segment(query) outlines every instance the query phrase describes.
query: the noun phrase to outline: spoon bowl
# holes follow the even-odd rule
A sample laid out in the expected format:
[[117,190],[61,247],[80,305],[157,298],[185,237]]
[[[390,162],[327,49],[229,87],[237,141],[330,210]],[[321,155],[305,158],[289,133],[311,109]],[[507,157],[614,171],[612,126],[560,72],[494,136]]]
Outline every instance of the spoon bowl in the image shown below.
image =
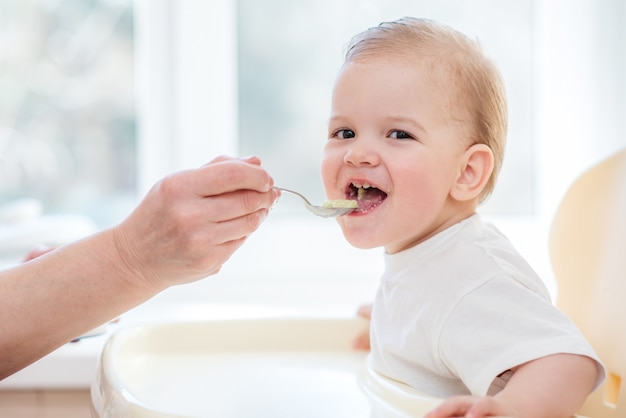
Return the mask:
[[306,197],[301,194],[297,192],[292,190],[279,187],[274,187],[275,190],[283,191],[297,196],[301,198],[304,202],[305,208],[315,215],[320,217],[327,218],[342,216],[350,213],[357,209],[356,207],[343,207],[323,206],[313,205]]

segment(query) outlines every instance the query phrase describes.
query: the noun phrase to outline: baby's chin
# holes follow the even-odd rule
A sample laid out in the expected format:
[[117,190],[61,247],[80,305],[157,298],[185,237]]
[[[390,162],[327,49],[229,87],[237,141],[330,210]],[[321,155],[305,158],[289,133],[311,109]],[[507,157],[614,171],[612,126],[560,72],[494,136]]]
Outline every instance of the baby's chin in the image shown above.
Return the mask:
[[363,234],[362,230],[360,231],[355,227],[350,225],[346,222],[338,218],[338,222],[340,226],[344,236],[347,242],[354,247],[360,249],[371,249],[384,246],[384,245],[373,238],[373,237]]

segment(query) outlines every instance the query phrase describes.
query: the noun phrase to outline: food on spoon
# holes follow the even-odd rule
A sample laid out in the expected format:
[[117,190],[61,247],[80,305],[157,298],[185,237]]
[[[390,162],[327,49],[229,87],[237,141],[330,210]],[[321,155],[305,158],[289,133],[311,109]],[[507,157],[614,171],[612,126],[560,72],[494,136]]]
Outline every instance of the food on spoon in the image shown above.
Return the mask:
[[325,201],[322,205],[322,207],[329,208],[351,208],[355,209],[359,206],[358,205],[357,201],[353,200],[340,199],[336,200],[329,200]]

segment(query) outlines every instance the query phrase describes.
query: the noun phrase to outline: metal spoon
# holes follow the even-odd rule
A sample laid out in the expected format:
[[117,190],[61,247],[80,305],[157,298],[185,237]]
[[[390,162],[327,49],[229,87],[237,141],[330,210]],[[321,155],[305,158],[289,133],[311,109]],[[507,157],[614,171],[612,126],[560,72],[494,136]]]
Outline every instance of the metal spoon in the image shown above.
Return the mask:
[[304,204],[307,210],[316,215],[324,218],[341,216],[353,212],[356,208],[335,207],[331,207],[319,206],[311,204],[307,198],[301,194],[292,190],[287,189],[279,187],[274,187],[274,189],[290,193],[299,197],[304,201]]

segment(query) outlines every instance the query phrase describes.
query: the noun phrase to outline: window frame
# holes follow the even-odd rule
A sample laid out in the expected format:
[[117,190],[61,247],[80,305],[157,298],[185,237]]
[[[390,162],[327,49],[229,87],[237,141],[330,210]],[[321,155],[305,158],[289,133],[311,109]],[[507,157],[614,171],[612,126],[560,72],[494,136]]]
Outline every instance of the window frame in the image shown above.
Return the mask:
[[[143,195],[158,179],[174,171],[201,165],[221,154],[237,155],[237,86],[236,53],[236,2],[231,0],[194,1],[156,0],[135,0],[136,83],[138,138],[139,193]],[[206,17],[211,17],[208,25]]]

